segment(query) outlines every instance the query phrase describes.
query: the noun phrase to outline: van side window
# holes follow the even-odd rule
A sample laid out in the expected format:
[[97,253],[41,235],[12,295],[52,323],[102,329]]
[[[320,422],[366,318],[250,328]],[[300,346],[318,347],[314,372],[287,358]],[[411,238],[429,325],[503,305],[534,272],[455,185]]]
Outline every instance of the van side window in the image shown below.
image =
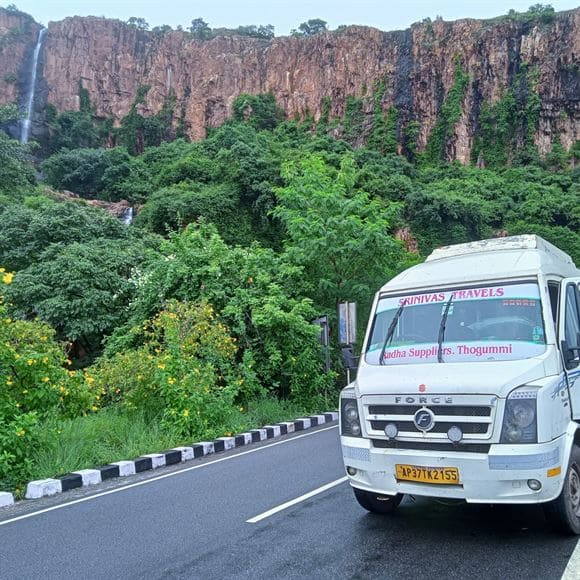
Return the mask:
[[577,287],[573,284],[568,284],[566,291],[566,307],[565,330],[565,339],[569,347],[579,347],[580,320],[580,312]]
[[560,290],[560,285],[555,282],[548,282],[548,289],[551,308],[554,323],[556,324],[557,322],[558,307]]

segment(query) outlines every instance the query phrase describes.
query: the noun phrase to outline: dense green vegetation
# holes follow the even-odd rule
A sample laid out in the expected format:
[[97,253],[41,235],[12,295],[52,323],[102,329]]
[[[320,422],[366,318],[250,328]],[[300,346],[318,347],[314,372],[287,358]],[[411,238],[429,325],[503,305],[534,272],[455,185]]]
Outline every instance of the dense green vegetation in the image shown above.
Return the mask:
[[[580,199],[577,144],[567,153],[557,140],[550,154],[541,160],[532,142],[538,119],[535,70],[524,67],[498,104],[483,106],[472,166],[444,162],[469,79],[457,59],[454,85],[447,95],[425,151],[416,150],[417,121],[402,123],[397,108],[382,109],[386,82],[380,82],[366,95],[348,100],[344,119],[330,119],[331,101],[327,98],[320,122],[285,120],[272,95],[240,95],[234,104],[232,119],[199,142],[187,142],[172,98],[159,115],[144,118],[138,109],[149,88],[143,86],[119,129],[94,115],[86,92],[80,84],[81,111],[49,114],[50,136],[42,148],[47,157],[39,166],[43,181],[38,184],[30,150],[0,132],[0,486],[12,489],[32,477],[43,477],[201,438],[219,436],[283,417],[279,413],[302,413],[334,406],[343,368],[335,355],[330,373],[323,372],[317,328],[310,321],[326,313],[334,324],[338,301],[358,301],[360,322],[364,324],[373,293],[385,281],[438,246],[509,233],[538,233],[568,252],[580,263]],[[114,201],[124,199],[139,208],[135,222],[128,227],[87,200]],[[395,235],[406,226],[418,242],[419,254],[409,254]],[[0,125],[18,116],[14,106],[0,108]],[[57,190],[72,190],[79,198],[63,198]],[[29,448],[35,448],[34,462],[26,458]],[[399,142],[407,156],[397,154]]]

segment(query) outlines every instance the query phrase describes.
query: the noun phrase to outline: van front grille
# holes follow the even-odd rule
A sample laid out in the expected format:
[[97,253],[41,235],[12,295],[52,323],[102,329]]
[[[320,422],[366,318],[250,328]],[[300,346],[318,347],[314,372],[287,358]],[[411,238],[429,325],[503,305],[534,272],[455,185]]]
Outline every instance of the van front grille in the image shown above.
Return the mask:
[[[363,410],[367,435],[374,440],[387,440],[384,430],[387,425],[394,424],[397,429],[397,440],[406,439],[420,439],[424,441],[438,441],[451,444],[447,434],[452,426],[459,427],[463,435],[462,441],[471,441],[475,442],[490,439],[492,435],[497,398],[492,396],[468,395],[435,396],[427,399],[426,404],[415,404],[408,399],[415,399],[418,403],[420,397],[387,395],[383,396],[374,396],[363,397]],[[429,430],[422,430],[417,427],[414,421],[415,414],[422,409],[429,409],[433,414],[433,424]],[[432,403],[432,398],[440,399],[445,404]]]

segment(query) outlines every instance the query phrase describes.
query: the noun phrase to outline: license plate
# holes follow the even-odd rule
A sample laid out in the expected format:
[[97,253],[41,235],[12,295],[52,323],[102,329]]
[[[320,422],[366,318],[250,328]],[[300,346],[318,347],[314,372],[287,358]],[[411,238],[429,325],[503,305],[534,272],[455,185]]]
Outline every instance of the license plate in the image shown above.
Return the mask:
[[459,485],[460,483],[458,468],[452,467],[436,467],[420,466],[401,464],[396,464],[396,479],[399,480],[434,484],[455,485]]

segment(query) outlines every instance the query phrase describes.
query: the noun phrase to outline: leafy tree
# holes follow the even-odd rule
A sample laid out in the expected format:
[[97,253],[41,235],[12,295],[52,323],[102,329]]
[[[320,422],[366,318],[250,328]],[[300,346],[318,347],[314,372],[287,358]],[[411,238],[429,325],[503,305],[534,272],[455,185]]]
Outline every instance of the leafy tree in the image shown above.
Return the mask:
[[235,31],[238,35],[265,39],[269,40],[274,38],[274,26],[272,25],[259,26],[253,25],[249,25],[247,26],[239,26]]
[[97,128],[94,123],[92,115],[88,112],[84,111],[68,111],[58,114],[53,107],[47,107],[47,120],[50,133],[49,146],[50,151],[55,152],[65,148],[69,149],[97,147],[101,142]]
[[397,212],[397,206],[386,206],[378,201],[370,199],[367,193],[353,189],[356,179],[354,164],[351,158],[345,157],[338,172],[331,169],[318,157],[312,156],[303,161],[286,165],[282,172],[287,185],[276,190],[278,205],[272,213],[284,223],[287,235],[285,246],[288,262],[302,265],[305,273],[304,280],[305,287],[319,309],[333,312],[338,302],[345,300],[358,301],[368,304],[371,296],[378,287],[397,271],[404,256],[400,246],[389,233]]
[[126,239],[128,235],[127,229],[116,219],[103,211],[81,203],[70,202],[58,203],[48,200],[35,209],[18,204],[14,204],[5,209],[0,215],[3,226],[0,230],[0,263],[10,270],[21,270],[39,261],[44,252],[52,245],[62,247],[75,242],[87,242],[96,240],[102,244],[102,240]]
[[0,488],[4,489],[29,479],[32,468],[30,448],[38,449],[41,444],[41,421],[49,415],[74,416],[90,411],[94,398],[87,385],[78,374],[65,370],[67,361],[62,345],[56,342],[53,328],[43,322],[14,320],[9,313],[4,298],[5,292],[13,282],[13,274],[0,267],[0,466]]
[[56,329],[59,339],[73,342],[73,357],[81,359],[93,359],[99,352],[103,336],[110,333],[125,320],[127,305],[134,293],[135,285],[131,279],[134,269],[147,263],[147,254],[143,245],[129,244],[125,241],[109,240],[104,244],[102,238],[81,243],[75,242],[63,247],[53,245],[43,252],[39,260],[16,274],[13,283],[6,292],[6,298],[11,304],[12,314],[25,319],[34,319],[36,315]]
[[191,21],[191,25],[188,29],[195,38],[201,40],[209,40],[212,36],[211,28],[209,26],[202,18],[196,18]]
[[138,17],[130,17],[127,21],[127,23],[130,27],[135,28],[139,30],[147,30],[149,29],[149,25],[145,20],[145,19]]
[[539,18],[540,21],[544,23],[549,23],[554,19],[555,15],[555,11],[553,7],[549,4],[545,5],[539,3],[531,6],[528,10],[528,14],[535,18]]
[[297,36],[304,36],[306,37],[313,36],[320,33],[328,31],[327,22],[320,19],[311,19],[305,22],[304,22],[299,25],[297,30],[292,30],[290,35]]
[[[22,145],[9,137],[0,129],[0,200],[3,195],[11,197],[15,196],[20,192],[30,189],[35,182],[34,170],[29,160],[28,153],[28,147]],[[6,123],[20,119],[21,113],[15,105],[4,105],[0,107],[0,126]]]
[[275,28],[273,25],[267,24],[269,25],[261,25],[259,26],[257,31],[257,35],[259,38],[270,39],[274,38],[275,34]]
[[310,302],[297,294],[294,289],[300,274],[296,267],[286,262],[273,252],[255,245],[249,248],[229,247],[219,236],[214,226],[207,224],[192,224],[179,234],[173,235],[163,250],[167,258],[156,262],[138,285],[138,292],[132,306],[132,315],[128,327],[119,328],[109,342],[107,349],[109,354],[121,352],[144,341],[143,321],[154,316],[169,298],[184,301],[204,301],[212,305],[218,317],[236,338],[239,347],[238,358],[256,377],[262,387],[279,396],[298,400],[314,407],[319,404],[323,393],[329,387],[331,377],[320,372],[320,359],[317,329],[310,322],[316,314]]
[[214,224],[225,241],[229,243],[244,245],[249,245],[254,237],[248,212],[240,206],[238,193],[234,187],[223,185],[209,185],[193,184],[189,187],[184,184],[180,186],[167,187],[155,192],[139,212],[135,223],[164,236],[168,231],[181,229],[201,218]]
[[171,26],[167,25],[160,25],[152,28],[152,32],[156,35],[158,36],[162,36],[169,32],[173,30]]
[[76,149],[57,153],[50,157],[42,163],[41,167],[46,176],[46,181],[55,188],[62,190],[69,190],[85,198],[99,198],[111,201],[116,201],[122,198],[127,191],[122,186],[123,180],[129,180],[133,175],[134,164],[125,148],[119,147],[112,149]]
[[233,116],[235,121],[246,121],[258,129],[273,129],[283,118],[284,114],[281,109],[277,106],[274,95],[270,93],[258,95],[253,95],[242,93],[235,100],[233,106]]

